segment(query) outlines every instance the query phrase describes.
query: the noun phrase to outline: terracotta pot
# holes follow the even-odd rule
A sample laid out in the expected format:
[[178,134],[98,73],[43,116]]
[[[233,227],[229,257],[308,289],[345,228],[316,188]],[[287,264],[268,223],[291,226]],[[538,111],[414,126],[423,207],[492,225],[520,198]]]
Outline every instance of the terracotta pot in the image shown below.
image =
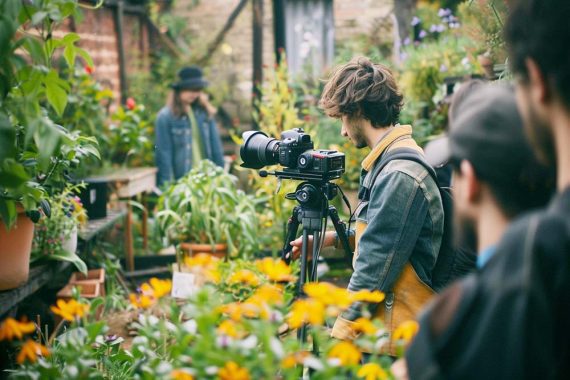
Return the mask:
[[0,290],[4,290],[16,288],[23,284],[28,280],[29,272],[30,256],[34,231],[34,224],[25,214],[22,210],[18,210],[19,212],[16,223],[9,231],[2,220],[0,220]]
[[99,284],[99,292],[101,296],[105,296],[105,268],[96,269],[88,270],[87,276],[80,272],[74,272],[71,277],[69,281],[69,285],[75,285],[80,286],[85,284],[89,285],[94,283]]
[[190,256],[195,255],[199,253],[207,253],[219,258],[226,258],[227,254],[227,244],[214,244],[213,246],[210,244],[185,243],[181,243],[180,246],[184,253],[188,253]]

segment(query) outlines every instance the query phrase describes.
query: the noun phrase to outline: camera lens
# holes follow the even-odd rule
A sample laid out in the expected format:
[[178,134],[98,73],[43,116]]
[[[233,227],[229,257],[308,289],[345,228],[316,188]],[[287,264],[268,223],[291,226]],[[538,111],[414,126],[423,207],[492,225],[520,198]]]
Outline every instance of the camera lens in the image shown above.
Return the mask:
[[243,162],[242,166],[247,168],[258,169],[268,165],[272,165],[279,162],[279,141],[274,138],[268,137],[265,133],[258,131],[248,131],[243,133],[244,142],[240,149],[240,155]]

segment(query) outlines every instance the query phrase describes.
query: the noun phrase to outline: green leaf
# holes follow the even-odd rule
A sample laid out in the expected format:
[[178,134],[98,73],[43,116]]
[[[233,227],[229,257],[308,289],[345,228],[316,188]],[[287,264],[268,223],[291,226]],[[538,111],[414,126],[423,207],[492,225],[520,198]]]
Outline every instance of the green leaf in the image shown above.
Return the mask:
[[5,161],[0,169],[0,186],[10,189],[16,189],[30,179],[23,165],[13,160]]
[[16,150],[16,131],[5,114],[0,113],[0,162],[3,162],[7,158],[15,158]]
[[49,258],[54,260],[61,261],[66,261],[70,262],[75,265],[76,268],[81,272],[85,274],[87,273],[87,267],[85,263],[76,253],[63,250],[61,250],[56,253],[49,255]]
[[0,220],[1,218],[10,230],[16,220],[17,214],[15,201],[7,199],[0,198]]
[[49,103],[54,109],[60,117],[63,113],[67,104],[67,94],[65,90],[54,80],[50,80],[49,74],[45,79],[44,84],[46,88],[46,95]]
[[33,62],[37,64],[46,64],[45,56],[45,52],[41,43],[41,42],[34,37],[29,36],[25,38],[23,46],[25,50],[27,50],[31,57]]
[[63,40],[64,44],[69,45],[73,45],[76,41],[80,40],[80,36],[76,33],[67,33],[63,38]]
[[94,65],[93,61],[91,57],[88,52],[83,49],[76,47],[76,53],[82,57],[86,62],[88,66],[93,67]]
[[74,65],[76,54],[76,47],[72,44],[70,44],[65,47],[63,55],[69,67],[73,69]]
[[48,15],[48,13],[44,11],[39,11],[34,14],[31,19],[32,25],[36,25],[41,23]]

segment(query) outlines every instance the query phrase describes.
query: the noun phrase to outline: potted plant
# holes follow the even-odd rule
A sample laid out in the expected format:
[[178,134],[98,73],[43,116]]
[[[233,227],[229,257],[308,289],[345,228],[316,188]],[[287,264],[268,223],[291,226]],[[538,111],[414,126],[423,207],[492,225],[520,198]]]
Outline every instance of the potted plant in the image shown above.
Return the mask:
[[[30,220],[38,221],[42,213],[50,216],[49,197],[60,192],[68,180],[69,171],[78,166],[83,158],[90,156],[98,157],[97,144],[95,138],[82,136],[79,132],[71,132],[54,122],[52,115],[61,115],[66,107],[69,84],[52,65],[52,57],[56,50],[63,50],[63,56],[68,66],[73,68],[77,56],[81,56],[92,65],[89,55],[82,49],[75,45],[79,37],[72,33],[60,38],[54,38],[54,29],[65,17],[75,14],[77,10],[77,2],[72,0],[52,1],[38,2],[5,1],[0,3],[0,27],[4,32],[0,37],[0,48],[3,53],[0,57],[0,290],[16,287],[27,280],[33,232],[33,225]],[[26,33],[31,27],[42,33]]]
[[43,259],[63,261],[67,261],[73,263],[80,272],[87,273],[87,266],[80,257],[76,254],[78,228],[87,221],[87,216],[79,198],[73,194],[78,192],[81,186],[68,186],[62,193],[56,195],[51,198],[51,216],[48,218],[41,218],[37,224],[32,246],[32,263]]
[[[225,172],[209,160],[203,160],[185,176],[169,187],[160,198],[158,207],[157,220],[162,231],[168,238],[171,243],[182,244],[181,248],[196,253],[209,251],[219,256],[225,256],[225,247],[230,256],[238,256],[246,257],[258,249],[258,217],[255,210],[256,200],[242,191],[236,188],[236,177]],[[200,244],[197,246],[185,243]]]

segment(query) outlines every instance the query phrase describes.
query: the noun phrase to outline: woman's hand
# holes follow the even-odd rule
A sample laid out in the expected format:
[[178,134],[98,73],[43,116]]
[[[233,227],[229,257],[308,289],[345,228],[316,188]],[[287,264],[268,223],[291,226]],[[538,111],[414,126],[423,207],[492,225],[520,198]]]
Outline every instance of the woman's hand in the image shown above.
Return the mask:
[[206,110],[211,118],[212,117],[216,114],[217,110],[214,106],[210,103],[208,94],[202,91],[199,96],[198,99],[199,104],[206,109]]

